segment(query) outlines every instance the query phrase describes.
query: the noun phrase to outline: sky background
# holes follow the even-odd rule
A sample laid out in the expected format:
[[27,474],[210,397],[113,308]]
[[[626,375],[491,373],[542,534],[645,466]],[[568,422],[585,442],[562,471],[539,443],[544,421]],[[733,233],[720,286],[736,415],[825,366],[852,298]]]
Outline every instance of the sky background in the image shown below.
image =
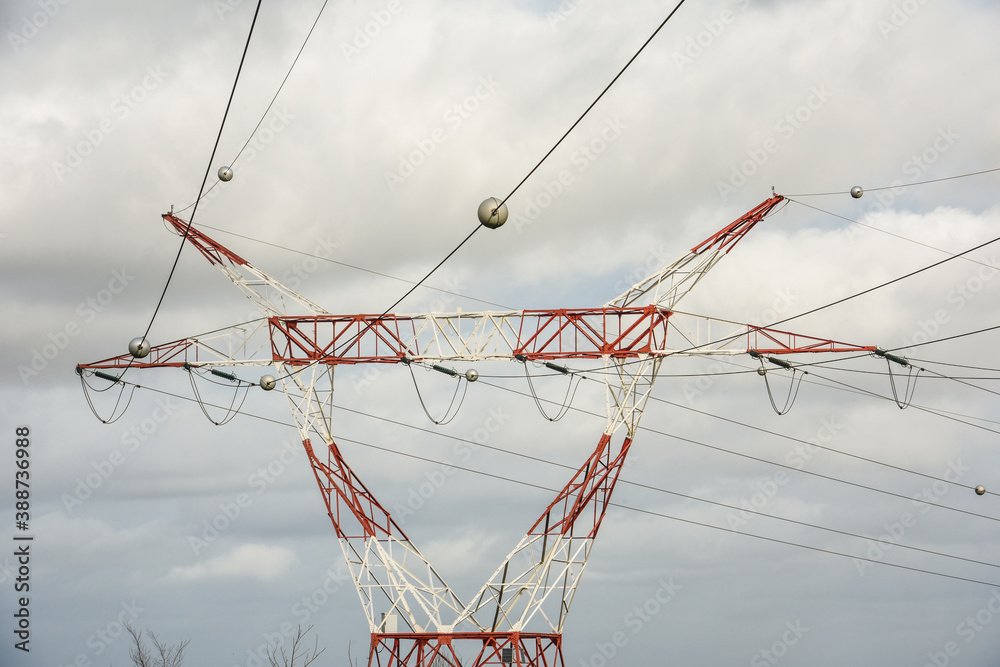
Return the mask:
[[[315,665],[365,664],[369,631],[282,396],[251,391],[242,414],[221,428],[206,421],[180,371],[147,371],[131,379],[144,385],[119,421],[106,426],[92,416],[74,365],[121,354],[149,323],[178,246],[159,215],[193,203],[209,160],[254,10],[250,1],[4,1],[0,7],[0,179],[0,302],[5,312],[0,360],[2,665],[128,665],[121,619],[173,642],[190,638],[187,665],[247,666],[284,623],[309,625],[326,652]],[[996,85],[1000,7],[990,1],[689,1],[510,202],[511,219],[499,230],[482,230],[397,309],[401,313],[599,306],[769,197],[868,189],[864,196],[800,197],[756,227],[679,306],[683,311],[764,325],[826,305],[997,238],[997,173],[891,190],[873,190],[1000,167],[1000,89]],[[923,367],[909,410],[893,404],[885,360],[818,358],[789,414],[775,415],[752,359],[670,359],[663,364],[623,479],[615,495],[622,507],[608,512],[564,632],[566,665],[995,665],[999,660],[1000,532],[997,381],[1000,369],[995,331],[899,351]],[[235,166],[236,176],[201,202],[195,221],[235,251],[333,313],[381,313],[473,230],[480,201],[509,194],[673,8],[673,2],[422,2],[331,2],[278,99]],[[518,363],[483,364],[455,421],[438,428],[424,415],[405,368],[338,368],[333,420],[344,454],[384,505],[399,511],[404,529],[461,596],[471,596],[548,504],[551,493],[496,477],[559,488],[569,471],[509,454],[526,454],[576,468],[594,448],[605,422],[603,387],[586,380],[565,420],[550,424],[537,412]],[[897,348],[997,326],[999,243],[855,299],[788,322],[782,329],[864,345]],[[314,20],[321,1],[264,2],[212,170],[232,162],[263,113]],[[252,319],[254,308],[204,259],[187,247],[149,335],[154,344]],[[14,650],[14,437],[18,425],[31,431],[31,653]],[[939,552],[934,555],[702,503],[748,504],[787,519]],[[432,412],[444,410],[451,387],[442,375],[417,373]],[[205,546],[191,545],[242,494],[251,501]],[[457,472],[421,496],[447,463],[489,473]],[[538,383],[539,393],[559,401],[565,389],[562,378]],[[810,440],[887,466],[826,451],[795,452]],[[498,422],[483,450],[467,443]],[[889,567],[888,562],[984,583]],[[789,377],[768,374],[779,394]],[[916,497],[965,511],[929,508]]]

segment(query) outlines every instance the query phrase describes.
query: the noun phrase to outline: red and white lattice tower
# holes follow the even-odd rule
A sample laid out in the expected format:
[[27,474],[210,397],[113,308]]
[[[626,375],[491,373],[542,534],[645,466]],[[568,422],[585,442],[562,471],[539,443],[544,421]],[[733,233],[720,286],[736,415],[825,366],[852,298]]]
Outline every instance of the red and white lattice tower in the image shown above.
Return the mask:
[[[78,366],[80,374],[142,368],[220,369],[238,366],[275,367],[364,609],[371,632],[370,666],[489,665],[564,666],[561,632],[662,360],[670,355],[721,355],[875,351],[866,347],[677,312],[673,308],[725,254],[784,198],[777,194],[600,308],[415,315],[332,315],[193,227],[185,238],[236,285],[266,315],[260,321],[153,347],[145,359],[125,355]],[[606,369],[607,423],[594,450],[476,594],[463,602],[351,468],[330,433],[333,377],[337,365],[497,360],[521,361],[602,360]],[[188,223],[167,213],[162,218],[182,235]],[[472,661],[461,662],[456,645],[471,646]]]

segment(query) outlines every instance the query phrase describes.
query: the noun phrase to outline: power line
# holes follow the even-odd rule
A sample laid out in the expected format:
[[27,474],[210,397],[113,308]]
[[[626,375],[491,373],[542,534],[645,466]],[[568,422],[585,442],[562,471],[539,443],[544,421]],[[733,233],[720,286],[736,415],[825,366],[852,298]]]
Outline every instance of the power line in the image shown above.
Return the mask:
[[[681,0],[627,62],[609,83],[598,95],[570,127],[529,172],[495,208],[499,209],[520,188],[583,119],[636,59],[646,47],[686,1]],[[390,312],[419,287],[479,231],[483,225],[477,225],[468,235],[422,278],[406,291],[403,295],[387,308],[376,318],[368,322],[360,332],[343,343],[340,350],[353,344],[378,321]],[[299,369],[295,373],[301,372],[317,362],[312,363]]]
[[[952,367],[1000,373],[1000,369],[996,368],[985,367],[959,364],[915,358],[908,358],[909,361],[913,361],[925,364],[931,364]],[[936,340],[934,341],[929,341],[929,343],[940,342]],[[896,348],[899,349],[907,349],[905,348]]]
[[[818,307],[788,317],[773,323],[767,327],[757,327],[768,329],[840,304],[875,291],[919,274],[992,244],[1000,240],[999,236],[988,241],[951,256],[898,277]],[[729,343],[746,334],[742,333],[718,339],[701,345],[695,346],[661,355],[661,358],[682,354],[706,347]],[[638,363],[642,360],[632,360],[621,364],[631,364]],[[1000,328],[999,326],[984,329],[974,333]],[[913,347],[929,343],[922,343],[909,346]]]
[[[325,9],[329,0],[324,1],[314,21],[297,53],[279,86],[256,125],[243,145],[235,157],[230,161],[229,166],[232,167],[237,161],[251,141],[254,135],[261,125],[266,117],[284,86],[303,52]],[[179,214],[191,207],[196,206],[201,199],[206,196],[218,185],[219,181],[215,181],[206,193],[200,193],[195,202],[182,209],[177,212]]]
[[[891,285],[956,259],[987,246],[1000,241],[1000,236],[990,240],[936,262],[861,291],[826,304],[777,321],[766,327],[750,327],[754,329],[769,329],[788,322],[835,306]],[[661,358],[680,355],[703,348],[727,344],[743,336],[745,332],[736,334],[718,339],[699,345],[694,345],[685,349],[677,350],[660,355]],[[644,362],[640,359],[618,362],[623,366]],[[978,333],[991,330],[1000,327],[996,326],[967,334]],[[596,372],[602,369],[588,369],[580,372]],[[907,346],[914,347],[930,343],[929,342]]]
[[684,4],[685,0],[681,0],[677,4],[634,54],[570,127],[528,173],[510,192],[496,208],[499,209],[535,172],[577,126],[624,73],[679,9]]
[[819,552],[892,567],[953,579],[990,586],[997,586],[998,584],[970,578],[961,577],[933,571],[860,556],[854,556],[841,552],[760,535],[749,533],[664,514],[650,510],[629,507],[614,503],[609,503],[609,505],[620,508],[700,526],[764,540],[795,547],[803,548]]
[[770,326],[776,326],[840,304],[909,278],[946,263],[999,241],[1000,237],[996,237],[989,241],[985,242],[939,261],[862,291],[837,300],[827,304],[778,321]]
[[[495,208],[499,210],[521,186],[525,183],[577,126],[622,75],[685,2],[681,0],[607,85],[597,96],[577,119],[528,173],[508,194]],[[379,318],[383,317],[397,306],[449,259],[481,229],[483,225],[477,225],[469,235],[464,239],[433,268],[394,303],[385,310]],[[366,328],[345,345],[352,344],[370,327],[371,322]]]
[[193,205],[193,210],[181,240],[178,250],[161,294],[147,328],[142,338],[147,338],[163,301],[177,266],[189,232],[198,208],[199,203],[213,165],[218,147],[245,60],[261,5],[263,0],[258,0],[243,52],[219,129],[199,192],[199,197]]
[[[608,503],[613,507],[674,520],[774,542],[840,556],[943,577],[994,586],[998,584],[862,557],[794,542],[773,538],[678,517],[617,503]],[[755,510],[742,508],[623,479],[622,483],[662,493],[742,512],[746,512],[780,521],[864,540],[885,542],[881,539],[769,514]],[[553,493],[559,493],[557,489],[467,467],[380,446],[343,436],[337,435],[335,441],[352,443],[361,446],[470,473]],[[1000,567],[1000,565],[895,542],[891,542],[892,546],[942,557],[992,567]],[[483,444],[475,443],[479,446],[510,455],[540,462],[570,470],[578,470],[572,466]],[[354,413],[422,431],[438,436],[473,443],[471,441],[354,410],[346,409]],[[128,382],[138,389],[144,389],[188,401],[196,399]],[[238,414],[284,426],[296,426],[289,423],[237,410]],[[205,403],[210,407],[223,407]]]
[[[981,430],[1000,435],[1000,430],[991,429],[984,426],[959,419],[951,415],[954,413],[909,403],[909,407],[915,409],[942,417]],[[845,387],[854,393],[866,395],[887,401],[891,401],[895,402],[892,397],[886,396],[826,377],[820,375],[814,372],[810,372],[810,375],[840,386]]]
[[[348,268],[412,285],[416,284],[415,282],[363,267],[278,244],[209,225],[200,224],[196,227],[211,230],[234,236],[257,243]],[[513,311],[514,308],[500,304],[445,289],[426,285],[421,287],[442,293]]]
[[[690,438],[673,434],[646,426],[639,426],[638,430],[648,432],[743,458],[832,481],[890,496],[907,500],[913,499],[905,495],[827,475],[763,458],[754,456]],[[931,502],[926,502],[926,504],[948,510],[981,518],[1000,522],[1000,518],[994,517]],[[524,396],[530,396],[520,391],[483,381],[482,384],[508,392]],[[580,408],[569,407],[574,411],[596,417],[603,416]]]
[[[875,392],[824,377],[811,370],[803,381],[807,383],[860,395],[872,397],[887,401],[895,401],[892,397],[882,395]],[[988,428],[965,420],[972,419],[994,423],[1000,423],[995,421],[917,404],[911,402],[908,407],[935,415],[982,430],[1000,435],[1000,431]],[[838,360],[833,360],[826,362],[814,362],[810,364],[795,365],[795,369],[804,366],[814,366],[823,363],[831,364]],[[831,382],[839,386],[831,386],[812,380],[807,376],[810,376]],[[845,370],[830,366],[824,367],[833,370]],[[840,360],[841,361],[858,358],[858,356]],[[724,362],[739,366],[730,360]]]
[[[949,251],[876,227],[809,204],[795,200],[787,197],[787,200],[817,211],[875,231],[884,234],[951,256],[954,254]],[[965,258],[965,260],[978,265],[995,270],[1000,270],[1000,268],[991,265],[971,258]]]
[[[921,181],[902,184],[877,187],[873,188],[865,188],[865,191],[869,192],[893,189],[897,189],[958,179],[989,173],[1000,171],[1000,167],[930,180]],[[843,191],[798,194],[788,195],[788,197],[822,196],[850,194],[850,190]]]
[[650,396],[651,400],[696,413],[762,433],[825,450],[880,466],[907,473],[928,479],[971,490],[974,486],[961,484],[950,480],[859,455],[851,453],[824,445],[781,433],[733,419],[656,397]]
[[[1000,325],[997,325],[988,327],[943,338],[931,340],[920,343],[916,343],[895,348],[891,351],[903,350],[952,340],[1000,329]],[[990,370],[997,370],[995,369],[987,369]]]

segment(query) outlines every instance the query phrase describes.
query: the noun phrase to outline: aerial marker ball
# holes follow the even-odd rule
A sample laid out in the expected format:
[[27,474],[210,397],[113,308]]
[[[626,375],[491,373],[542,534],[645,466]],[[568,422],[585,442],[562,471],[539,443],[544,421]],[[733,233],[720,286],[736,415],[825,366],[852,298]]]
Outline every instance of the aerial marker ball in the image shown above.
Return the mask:
[[473,369],[466,370],[465,377],[468,382],[474,382],[479,379],[479,375],[477,371]]
[[857,199],[861,198],[864,192],[862,187],[858,186],[855,186],[850,189],[850,194],[853,198]]
[[763,367],[759,367],[756,371],[758,375],[762,376],[766,375],[766,371]]
[[228,166],[224,166],[219,169],[218,173],[218,177],[221,181],[226,182],[230,181],[233,177],[233,170]]
[[986,489],[984,486],[980,485],[975,487],[975,491],[977,495],[983,495],[986,493]]
[[130,341],[128,348],[131,355],[135,358],[145,358],[150,353],[151,347],[147,340],[141,337],[136,337]]
[[276,380],[273,376],[269,375],[263,375],[259,381],[259,385],[263,390],[268,391],[273,390],[276,386]]
[[493,229],[497,228],[503,225],[507,220],[509,212],[505,203],[501,205],[501,201],[496,198],[492,197],[482,202],[478,209],[478,219],[483,226]]

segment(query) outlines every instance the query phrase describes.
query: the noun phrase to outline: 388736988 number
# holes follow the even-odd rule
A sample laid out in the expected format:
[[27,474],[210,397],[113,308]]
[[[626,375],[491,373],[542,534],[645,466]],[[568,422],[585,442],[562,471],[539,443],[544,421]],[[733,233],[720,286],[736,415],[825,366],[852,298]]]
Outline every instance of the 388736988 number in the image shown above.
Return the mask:
[[29,452],[30,438],[30,429],[26,427],[16,427],[15,432],[16,437],[15,441],[16,449],[15,496],[16,521],[28,521],[30,505],[30,475],[29,471],[30,465]]

